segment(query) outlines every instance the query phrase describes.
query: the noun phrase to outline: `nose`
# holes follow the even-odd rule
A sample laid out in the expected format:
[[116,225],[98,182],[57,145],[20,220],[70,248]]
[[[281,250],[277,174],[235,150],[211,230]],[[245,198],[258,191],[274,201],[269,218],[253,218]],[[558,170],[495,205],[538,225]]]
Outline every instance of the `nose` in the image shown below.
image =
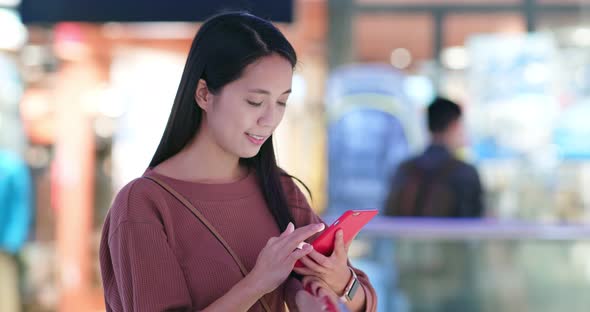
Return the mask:
[[279,124],[282,119],[285,110],[280,109],[277,105],[267,105],[262,111],[262,112],[258,119],[258,125],[263,127],[274,128]]

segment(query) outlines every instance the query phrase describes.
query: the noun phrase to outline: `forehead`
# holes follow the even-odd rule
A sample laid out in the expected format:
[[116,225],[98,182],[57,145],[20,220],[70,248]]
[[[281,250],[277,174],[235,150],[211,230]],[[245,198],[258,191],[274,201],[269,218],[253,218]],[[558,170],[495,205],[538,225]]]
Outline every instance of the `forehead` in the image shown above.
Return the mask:
[[291,88],[293,69],[289,61],[283,57],[275,54],[272,54],[261,58],[253,63],[248,65],[244,70],[242,75],[239,79],[235,81],[237,87],[250,89],[255,88],[265,89],[273,93],[282,93]]

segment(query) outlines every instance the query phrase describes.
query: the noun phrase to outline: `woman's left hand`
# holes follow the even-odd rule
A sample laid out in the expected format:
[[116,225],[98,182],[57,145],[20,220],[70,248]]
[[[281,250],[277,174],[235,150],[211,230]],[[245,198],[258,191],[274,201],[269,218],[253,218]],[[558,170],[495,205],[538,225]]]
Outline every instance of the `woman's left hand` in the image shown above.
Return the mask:
[[305,276],[316,276],[325,282],[336,294],[341,295],[344,291],[351,277],[351,273],[348,264],[348,251],[349,245],[345,245],[343,237],[343,230],[339,230],[335,235],[334,250],[329,258],[314,250],[300,260],[306,267],[295,267],[294,271],[299,274]]

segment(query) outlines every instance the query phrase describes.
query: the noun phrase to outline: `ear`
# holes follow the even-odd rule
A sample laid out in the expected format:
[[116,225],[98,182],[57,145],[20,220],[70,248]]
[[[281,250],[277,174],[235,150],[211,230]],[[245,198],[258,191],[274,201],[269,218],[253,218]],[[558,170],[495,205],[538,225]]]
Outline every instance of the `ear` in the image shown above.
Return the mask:
[[203,111],[207,111],[208,109],[211,105],[212,99],[212,95],[207,86],[207,82],[203,79],[199,79],[195,93],[195,100],[197,104]]
[[455,120],[451,125],[453,132],[456,132],[454,133],[461,131],[463,126],[463,122],[461,118],[459,118]]

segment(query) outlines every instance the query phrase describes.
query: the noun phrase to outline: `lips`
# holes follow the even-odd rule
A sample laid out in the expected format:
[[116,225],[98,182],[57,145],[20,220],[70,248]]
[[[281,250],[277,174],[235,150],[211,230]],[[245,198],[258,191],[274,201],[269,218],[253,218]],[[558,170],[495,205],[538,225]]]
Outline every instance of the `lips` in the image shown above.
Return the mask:
[[248,133],[247,134],[255,139],[260,140],[262,140],[266,138],[265,136],[256,135]]
[[245,133],[247,137],[250,141],[251,142],[256,145],[262,145],[268,137],[269,136],[265,136],[248,133]]

